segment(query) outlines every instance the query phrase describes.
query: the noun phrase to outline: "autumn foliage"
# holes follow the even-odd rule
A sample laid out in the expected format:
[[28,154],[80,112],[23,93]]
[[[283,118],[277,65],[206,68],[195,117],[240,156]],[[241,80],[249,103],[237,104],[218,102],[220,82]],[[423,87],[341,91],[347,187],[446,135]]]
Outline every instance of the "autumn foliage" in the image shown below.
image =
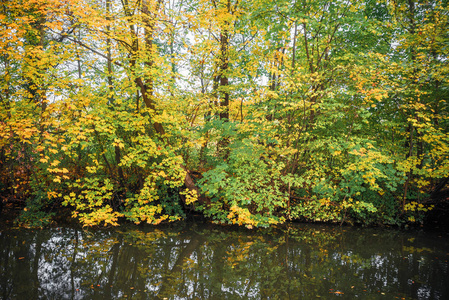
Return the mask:
[[73,216],[86,226],[118,224],[119,220],[155,224],[181,219],[194,210],[216,222],[258,227],[293,220],[396,224],[421,221],[433,205],[446,199],[449,176],[448,53],[448,35],[449,9],[446,1],[337,1],[137,0],[5,0],[0,7],[0,184],[2,204],[22,203],[23,210],[17,222],[38,227],[49,223],[62,207],[69,207]]

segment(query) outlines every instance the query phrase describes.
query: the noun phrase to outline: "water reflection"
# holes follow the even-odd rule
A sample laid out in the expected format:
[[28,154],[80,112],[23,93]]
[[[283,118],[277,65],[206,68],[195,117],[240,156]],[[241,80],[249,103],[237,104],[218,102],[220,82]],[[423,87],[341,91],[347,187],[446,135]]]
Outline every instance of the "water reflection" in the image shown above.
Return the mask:
[[449,299],[448,236],[429,233],[374,229],[365,229],[299,225],[286,228],[255,231],[182,223],[162,228],[133,227],[110,230],[89,231],[73,228],[59,228],[43,230],[13,230],[0,232],[0,299],[249,299],[326,299],[338,297],[344,299]]

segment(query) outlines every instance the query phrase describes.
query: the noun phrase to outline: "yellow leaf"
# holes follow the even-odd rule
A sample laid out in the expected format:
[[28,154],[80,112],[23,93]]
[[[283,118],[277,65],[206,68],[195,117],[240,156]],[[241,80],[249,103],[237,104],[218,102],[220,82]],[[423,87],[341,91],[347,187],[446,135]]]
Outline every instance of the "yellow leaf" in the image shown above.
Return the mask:
[[56,160],[54,160],[50,165],[54,167],[58,165],[59,165],[60,161]]

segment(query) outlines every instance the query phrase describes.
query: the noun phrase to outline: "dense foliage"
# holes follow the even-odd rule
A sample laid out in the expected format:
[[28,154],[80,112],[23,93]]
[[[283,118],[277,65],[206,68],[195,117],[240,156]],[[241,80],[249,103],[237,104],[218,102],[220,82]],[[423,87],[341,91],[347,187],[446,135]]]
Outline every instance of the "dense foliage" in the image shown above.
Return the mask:
[[145,222],[153,224],[183,218],[188,212],[197,211],[219,223],[234,223],[251,227],[268,225],[293,220],[397,224],[420,221],[433,204],[448,197],[446,186],[449,178],[448,90],[449,10],[447,1],[383,0],[346,1],[184,0],[5,0],[0,7],[0,180],[2,203],[26,201],[18,222],[38,226],[49,222],[62,206],[68,206],[82,225],[115,224],[122,218],[136,223]]

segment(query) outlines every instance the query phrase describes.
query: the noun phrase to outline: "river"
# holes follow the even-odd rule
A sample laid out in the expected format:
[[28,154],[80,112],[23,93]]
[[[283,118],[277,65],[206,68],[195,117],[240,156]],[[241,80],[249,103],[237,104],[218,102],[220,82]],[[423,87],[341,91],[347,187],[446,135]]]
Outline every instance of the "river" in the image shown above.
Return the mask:
[[96,230],[70,227],[59,227],[40,230],[24,229],[8,229],[0,232],[0,299],[257,299],[449,299],[449,236],[446,232],[329,226],[312,224],[292,224],[276,228],[249,230],[242,228],[190,222],[179,222],[156,227],[148,226],[122,226],[117,228]]

